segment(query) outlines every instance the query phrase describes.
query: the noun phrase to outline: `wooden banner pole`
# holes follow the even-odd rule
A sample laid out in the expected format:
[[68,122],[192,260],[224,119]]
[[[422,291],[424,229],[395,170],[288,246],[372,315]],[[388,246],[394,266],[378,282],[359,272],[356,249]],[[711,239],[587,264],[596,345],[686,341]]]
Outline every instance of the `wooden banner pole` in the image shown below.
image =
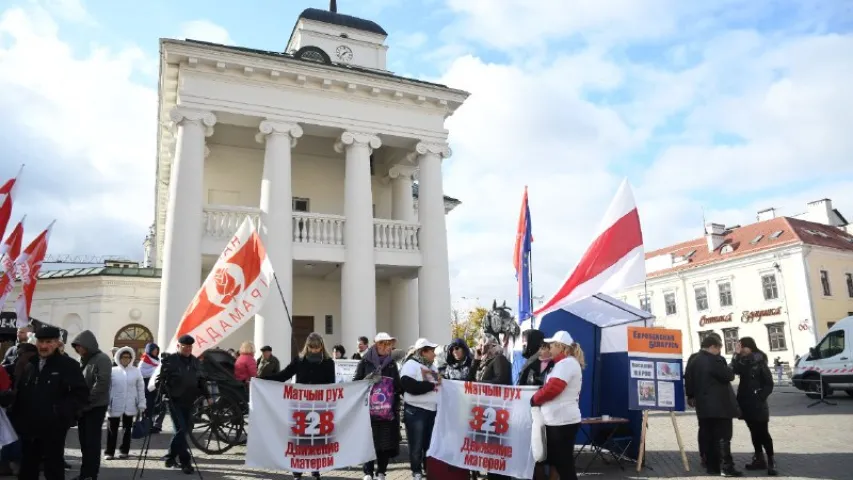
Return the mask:
[[672,410],[670,413],[671,419],[676,437],[677,442],[683,465],[686,472],[690,472],[690,468],[680,433],[675,414]]
[[642,419],[641,440],[640,438],[639,452],[636,471],[640,472],[643,466],[644,461],[646,441],[648,420],[648,410],[643,410]]

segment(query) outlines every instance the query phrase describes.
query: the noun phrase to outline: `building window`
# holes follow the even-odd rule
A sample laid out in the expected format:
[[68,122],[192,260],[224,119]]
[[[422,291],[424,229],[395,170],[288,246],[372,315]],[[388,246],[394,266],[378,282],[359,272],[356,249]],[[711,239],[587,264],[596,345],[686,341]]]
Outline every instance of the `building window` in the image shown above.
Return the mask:
[[652,313],[651,307],[650,296],[646,295],[644,295],[640,297],[640,308],[645,311],[649,313]]
[[818,346],[814,350],[818,357],[811,357],[811,359],[828,359],[843,353],[845,349],[845,334],[844,330],[838,330],[827,334]]
[[698,333],[700,345],[701,345],[705,338],[716,333],[712,330],[707,330],[705,331],[699,331]]
[[676,298],[675,293],[665,293],[664,296],[665,303],[666,315],[674,315],[677,313]]
[[292,208],[294,212],[299,212],[306,213],[310,211],[310,200],[306,198],[293,197],[292,202]]
[[853,273],[847,273],[846,276],[846,283],[848,292],[848,296],[853,299]]
[[136,353],[135,359],[138,362],[145,350],[146,344],[154,342],[153,336],[150,330],[146,327],[139,324],[130,324],[119,330],[114,339],[113,346],[118,347],[131,347]]
[[695,289],[695,295],[696,307],[698,311],[703,311],[708,309],[708,304],[707,291],[706,287],[699,287]]
[[775,274],[766,274],[761,277],[762,279],[762,284],[764,299],[767,300],[771,300],[778,299],[778,289]]
[[731,328],[723,329],[723,341],[725,348],[725,352],[728,356],[728,354],[733,354],[736,348],[736,346],[739,340],[738,329],[736,326],[735,328]]
[[719,302],[721,307],[731,307],[733,303],[731,288],[730,282],[727,282],[718,284],[719,294]]
[[831,291],[828,273],[826,270],[820,270],[820,278],[824,297],[825,296],[831,296]]
[[325,335],[329,335],[333,334],[333,316],[331,315],[325,315]]
[[827,322],[827,328],[830,329],[837,323],[834,321],[829,321],[831,322]]
[[767,324],[769,347],[770,345],[770,351],[782,351],[787,350],[784,329],[784,323],[776,323],[774,324]]

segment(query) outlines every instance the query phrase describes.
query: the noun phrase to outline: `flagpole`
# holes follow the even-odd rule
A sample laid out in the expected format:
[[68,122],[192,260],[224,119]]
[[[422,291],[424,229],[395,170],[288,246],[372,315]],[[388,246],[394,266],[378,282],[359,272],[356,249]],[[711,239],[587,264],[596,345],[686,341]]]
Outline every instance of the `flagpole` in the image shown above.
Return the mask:
[[291,327],[291,332],[293,328],[293,325],[291,317],[285,297],[284,297],[282,289],[274,271],[273,273],[273,277],[275,281],[277,287],[280,294],[280,297],[283,303],[287,317],[287,319]]
[[532,255],[532,247],[528,254],[529,294],[529,305],[531,317],[531,328],[534,329],[536,328],[535,321],[535,317],[533,314],[534,309],[533,282]]

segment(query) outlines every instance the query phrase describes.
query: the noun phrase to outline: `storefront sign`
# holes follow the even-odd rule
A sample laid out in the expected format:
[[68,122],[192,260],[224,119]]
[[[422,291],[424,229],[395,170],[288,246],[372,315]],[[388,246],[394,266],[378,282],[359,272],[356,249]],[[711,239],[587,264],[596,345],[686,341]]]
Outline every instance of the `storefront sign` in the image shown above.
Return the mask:
[[744,311],[742,315],[741,322],[746,323],[759,322],[764,317],[776,316],[781,314],[781,307],[777,307],[775,308],[752,311]]
[[718,323],[728,322],[732,321],[732,313],[726,315],[712,316],[702,316],[699,320],[699,326],[702,327],[709,324]]

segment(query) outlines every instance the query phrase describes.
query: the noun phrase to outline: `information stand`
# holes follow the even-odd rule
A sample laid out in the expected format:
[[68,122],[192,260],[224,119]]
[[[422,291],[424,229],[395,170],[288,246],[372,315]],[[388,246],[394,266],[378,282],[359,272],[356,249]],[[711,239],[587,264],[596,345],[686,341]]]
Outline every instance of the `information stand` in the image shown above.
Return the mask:
[[628,327],[627,336],[628,343],[629,385],[629,409],[643,411],[642,430],[637,467],[638,472],[643,468],[649,411],[669,411],[685,471],[690,471],[686,455],[674,412],[685,410],[685,401],[683,375],[682,334],[680,330],[639,327]]

